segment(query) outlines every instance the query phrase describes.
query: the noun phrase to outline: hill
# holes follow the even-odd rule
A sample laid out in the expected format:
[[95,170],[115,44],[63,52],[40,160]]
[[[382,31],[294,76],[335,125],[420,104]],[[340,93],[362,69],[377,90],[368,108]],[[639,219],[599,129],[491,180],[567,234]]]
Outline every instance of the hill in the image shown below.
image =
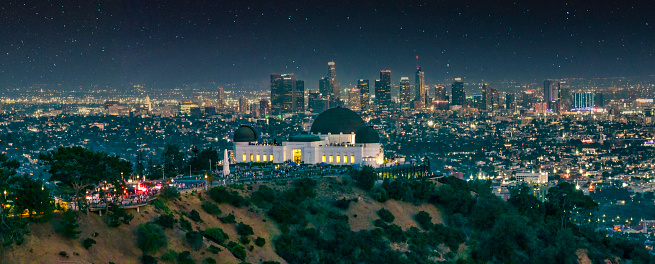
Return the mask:
[[[570,185],[562,184],[549,192],[549,202],[539,202],[524,188],[513,190],[512,197],[507,203],[490,193],[489,182],[466,182],[452,178],[443,178],[439,180],[385,181],[369,190],[362,190],[355,174],[355,183],[349,178],[328,177],[315,180],[309,179],[217,187],[210,190],[178,194],[170,190],[152,203],[137,211],[129,211],[134,217],[129,223],[108,228],[106,212],[101,216],[96,213],[80,214],[79,238],[68,239],[59,232],[61,214],[47,223],[30,223],[31,232],[23,245],[3,248],[2,263],[155,263],[232,263],[522,263],[596,263],[605,261],[629,259],[635,263],[647,263],[653,259],[636,241],[625,238],[612,238],[594,230],[591,220],[587,223],[597,205]],[[146,244],[137,242],[146,237],[143,230],[160,230],[166,238],[147,236]],[[164,246],[147,251],[150,245],[158,244],[162,238],[166,241]],[[96,243],[86,250],[82,242],[92,238]]]

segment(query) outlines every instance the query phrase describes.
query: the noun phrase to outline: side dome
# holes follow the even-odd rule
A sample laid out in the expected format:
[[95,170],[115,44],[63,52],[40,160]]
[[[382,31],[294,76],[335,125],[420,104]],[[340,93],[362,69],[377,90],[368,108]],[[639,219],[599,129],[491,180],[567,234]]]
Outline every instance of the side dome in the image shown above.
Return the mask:
[[359,128],[364,126],[365,124],[361,117],[350,109],[338,107],[325,111],[317,116],[312,125],[310,132],[315,134],[317,133],[326,134],[330,133],[335,134],[343,133],[348,134],[356,132]]
[[242,125],[235,131],[233,139],[234,142],[250,142],[257,141],[258,137],[255,131],[252,127],[246,125]]
[[356,144],[363,143],[379,143],[380,141],[379,135],[377,131],[373,127],[369,126],[365,126],[357,130],[355,137],[355,142]]

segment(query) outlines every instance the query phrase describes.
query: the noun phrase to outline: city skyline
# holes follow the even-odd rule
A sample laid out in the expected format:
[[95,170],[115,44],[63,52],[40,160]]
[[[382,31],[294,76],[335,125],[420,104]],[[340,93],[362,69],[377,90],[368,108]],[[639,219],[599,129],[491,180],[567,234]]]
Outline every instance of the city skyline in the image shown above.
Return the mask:
[[120,86],[129,83],[144,83],[150,86],[175,87],[183,84],[214,82],[218,84],[251,82],[257,85],[267,84],[271,73],[292,73],[305,80],[307,89],[314,90],[325,73],[325,62],[334,61],[342,88],[354,87],[359,79],[374,80],[379,70],[390,69],[397,76],[412,76],[417,66],[422,66],[427,84],[436,84],[455,77],[488,81],[507,80],[539,82],[545,79],[577,77],[651,76],[655,67],[652,24],[645,1],[621,2],[602,1],[591,4],[572,2],[526,3],[469,1],[460,3],[435,3],[378,1],[319,3],[296,1],[285,5],[260,1],[246,3],[197,1],[189,3],[181,1],[154,2],[100,1],[92,3],[55,3],[39,2],[29,6],[2,2],[0,20],[6,27],[0,45],[0,86],[22,86],[40,83],[59,83],[72,86],[94,84]]

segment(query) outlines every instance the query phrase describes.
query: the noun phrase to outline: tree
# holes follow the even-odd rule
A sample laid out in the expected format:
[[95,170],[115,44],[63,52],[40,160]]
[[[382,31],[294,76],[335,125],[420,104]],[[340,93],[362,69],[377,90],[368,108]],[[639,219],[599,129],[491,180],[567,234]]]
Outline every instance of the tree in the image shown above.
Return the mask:
[[370,166],[364,166],[357,174],[356,178],[354,179],[357,185],[357,186],[366,191],[370,190],[374,186],[377,179],[376,173],[374,168]]
[[98,152],[89,150],[82,147],[77,146],[75,147],[60,147],[54,150],[39,156],[41,163],[47,167],[48,171],[51,175],[50,180],[59,181],[64,185],[73,189],[73,196],[77,199],[81,191],[102,181],[110,182],[116,186],[122,186],[121,174],[129,175],[132,171],[132,164],[128,161],[123,160],[118,156],[108,154],[104,152]]
[[244,236],[251,235],[255,234],[251,226],[248,225],[241,222],[237,224],[235,228],[236,228],[237,234]]
[[193,249],[197,251],[201,248],[203,241],[203,236],[200,232],[194,231],[189,231],[191,232],[187,232],[185,236],[187,241]]
[[184,155],[178,146],[169,144],[165,146],[164,150],[162,153],[162,163],[166,172],[170,175],[175,176],[178,172],[182,172],[184,163]]
[[598,209],[598,204],[590,197],[586,195],[581,191],[577,190],[575,186],[567,182],[563,182],[554,187],[552,187],[548,190],[546,206],[546,211],[548,215],[554,216],[560,219],[560,228],[566,228],[569,221],[575,218],[577,223],[585,223],[590,216],[590,213]]
[[395,219],[394,215],[388,210],[384,208],[381,208],[381,209],[377,211],[378,216],[384,221],[388,223],[390,223],[394,221]]
[[19,177],[13,177],[9,180],[11,187],[11,192],[15,199],[13,199],[14,211],[17,214],[21,214],[26,211],[28,212],[28,217],[34,219],[37,217],[42,220],[46,220],[53,214],[55,207],[54,202],[50,195],[50,191],[41,180],[35,180],[31,178],[26,174]]
[[163,229],[159,226],[153,223],[146,223],[140,225],[137,229],[137,244],[140,249],[146,254],[150,252],[156,252],[159,248],[167,246],[167,239]]
[[62,234],[66,237],[70,239],[77,238],[81,232],[81,231],[77,229],[79,228],[79,224],[77,223],[78,217],[77,213],[71,210],[66,210],[62,215],[62,219],[60,223],[60,230]]

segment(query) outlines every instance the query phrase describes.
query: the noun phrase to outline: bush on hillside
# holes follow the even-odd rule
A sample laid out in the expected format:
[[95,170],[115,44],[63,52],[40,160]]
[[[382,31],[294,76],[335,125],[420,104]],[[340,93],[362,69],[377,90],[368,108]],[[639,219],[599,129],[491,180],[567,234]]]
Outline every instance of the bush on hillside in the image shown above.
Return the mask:
[[381,208],[381,209],[377,211],[378,216],[383,220],[388,223],[390,223],[394,221],[395,219],[394,215],[388,210],[384,208]]
[[85,238],[87,239],[83,240],[82,245],[83,243],[84,248],[88,250],[89,249],[95,244],[96,244],[96,241],[95,240],[90,238]]
[[188,217],[195,222],[203,222],[199,214],[199,212],[194,209],[189,213]]
[[179,199],[181,196],[178,190],[174,188],[170,187],[164,187],[166,188],[162,188],[160,193],[159,196],[161,198],[166,200]]
[[137,245],[144,253],[155,252],[160,249],[159,248],[167,246],[167,238],[164,232],[163,228],[153,223],[146,223],[138,226],[137,231]]
[[423,211],[419,211],[414,217],[414,218],[419,225],[420,226],[425,230],[428,230],[433,228],[432,218],[427,212]]
[[202,209],[209,214],[214,215],[220,215],[222,212],[220,208],[215,204],[211,202],[205,201],[203,202],[202,203]]
[[235,257],[241,260],[245,260],[247,254],[245,248],[237,243],[230,241],[226,247],[234,256]]
[[164,228],[173,228],[176,221],[173,215],[171,214],[165,214],[161,215],[153,222],[163,227]]
[[209,228],[203,231],[203,236],[212,241],[220,245],[223,245],[226,240],[230,238],[229,237],[221,228],[215,227],[217,228]]
[[230,214],[226,215],[228,216],[220,217],[219,220],[223,223],[227,223],[225,224],[232,223],[236,223],[236,220],[234,215],[230,213]]
[[264,246],[266,242],[264,238],[260,237],[257,237],[254,242],[254,244],[258,246],[258,247],[262,247]]
[[190,247],[197,251],[200,249],[203,243],[203,236],[200,232],[194,231],[189,231],[191,232],[187,232],[185,236],[188,243],[189,243]]
[[251,226],[248,225],[241,222],[237,224],[235,228],[236,228],[237,234],[244,236],[253,235],[254,235],[254,232]]

